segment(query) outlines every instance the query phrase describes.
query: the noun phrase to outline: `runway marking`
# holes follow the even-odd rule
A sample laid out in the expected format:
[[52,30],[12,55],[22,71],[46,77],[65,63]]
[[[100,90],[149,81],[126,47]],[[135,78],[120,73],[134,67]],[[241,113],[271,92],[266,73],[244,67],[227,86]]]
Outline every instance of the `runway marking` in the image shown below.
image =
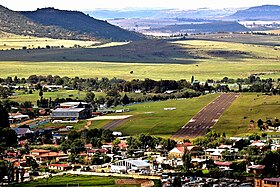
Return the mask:
[[[232,103],[239,95],[240,94],[232,93],[226,93],[219,95],[216,99],[202,109],[186,124],[171,137],[174,138],[193,138],[204,135],[207,131],[207,129],[210,129],[216,124],[223,113]],[[189,130],[184,130],[186,129],[191,129]]]

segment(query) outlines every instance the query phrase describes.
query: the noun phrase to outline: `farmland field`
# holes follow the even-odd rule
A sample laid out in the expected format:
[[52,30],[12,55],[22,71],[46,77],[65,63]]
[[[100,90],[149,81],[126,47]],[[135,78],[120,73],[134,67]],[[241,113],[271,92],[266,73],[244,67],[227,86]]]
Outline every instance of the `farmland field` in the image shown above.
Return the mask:
[[21,36],[13,34],[1,32],[0,30],[0,50],[9,50],[13,48],[14,49],[23,49],[21,48],[25,47],[28,49],[39,48],[37,47],[45,48],[47,45],[52,46],[59,46],[59,47],[63,46],[67,48],[72,47],[75,45],[78,45],[86,47],[100,43],[101,42],[92,41],[88,41],[68,40],[63,40],[46,38],[42,38],[27,36]]
[[[210,41],[214,38],[204,39],[193,39],[174,42],[162,41],[145,41],[129,43],[119,46],[111,46],[107,43],[105,46],[93,49],[92,48],[82,49],[54,49],[32,50],[28,53],[24,50],[4,51],[0,51],[0,67],[1,77],[14,76],[23,77],[27,77],[34,74],[39,75],[50,75],[68,76],[72,77],[77,76],[86,78],[93,77],[106,77],[111,78],[115,77],[129,80],[134,79],[142,79],[149,78],[158,80],[161,79],[190,79],[193,74],[197,80],[216,79],[221,79],[224,77],[236,78],[243,77],[247,77],[251,74],[257,74],[264,78],[280,78],[280,51],[278,38],[263,37],[255,44],[250,44],[250,41],[242,43],[238,43],[231,41]],[[250,36],[252,42],[255,36]],[[225,40],[229,38],[221,38]],[[133,74],[129,73],[133,70]]]
[[[269,119],[280,118],[280,96],[269,96],[260,94],[252,93],[248,94],[244,93],[239,96],[222,116],[218,122],[214,127],[216,131],[221,133],[226,132],[228,136],[231,136],[243,134],[256,132],[260,132],[256,122],[260,119],[264,120]],[[254,120],[255,129],[249,129],[250,120]]]

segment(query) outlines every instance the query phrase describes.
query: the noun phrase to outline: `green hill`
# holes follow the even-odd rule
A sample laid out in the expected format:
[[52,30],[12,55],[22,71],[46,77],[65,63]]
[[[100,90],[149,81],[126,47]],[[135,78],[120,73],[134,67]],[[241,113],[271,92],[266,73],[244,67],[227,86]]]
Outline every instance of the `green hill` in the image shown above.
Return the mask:
[[17,12],[8,9],[0,5],[0,31],[2,31],[19,35],[26,35],[40,37],[58,38],[65,39],[90,39],[91,37],[87,35],[78,33],[79,32],[71,31],[55,26],[45,26],[41,24],[36,23],[33,21],[22,15]]
[[132,41],[144,39],[142,35],[137,33],[128,31],[112,25],[104,21],[95,19],[81,12],[76,11],[72,11],[60,10],[52,8],[44,8],[42,9],[38,9],[35,11],[21,12],[21,14],[27,17],[33,21],[40,24],[48,26],[58,26],[58,27],[82,34],[90,35],[95,38],[103,38],[110,39],[114,41],[128,41],[126,40]]

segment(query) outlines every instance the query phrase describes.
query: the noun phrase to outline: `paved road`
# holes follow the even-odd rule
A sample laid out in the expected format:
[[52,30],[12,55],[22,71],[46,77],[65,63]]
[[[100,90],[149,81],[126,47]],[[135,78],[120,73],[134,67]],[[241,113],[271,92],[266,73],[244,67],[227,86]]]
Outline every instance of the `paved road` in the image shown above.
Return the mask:
[[173,139],[180,138],[193,138],[204,135],[208,130],[209,129],[215,125],[223,113],[232,103],[239,95],[240,94],[232,93],[224,93],[219,96],[213,101],[196,114],[193,118],[178,131],[172,136]]

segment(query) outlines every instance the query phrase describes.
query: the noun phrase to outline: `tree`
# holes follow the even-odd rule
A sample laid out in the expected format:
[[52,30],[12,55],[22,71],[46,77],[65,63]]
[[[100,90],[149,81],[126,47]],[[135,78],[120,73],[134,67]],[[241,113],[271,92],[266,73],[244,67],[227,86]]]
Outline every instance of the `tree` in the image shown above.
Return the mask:
[[1,103],[0,105],[0,128],[4,128],[9,127],[9,116],[8,112]]
[[213,178],[219,179],[221,177],[222,173],[219,168],[215,167],[217,168],[210,169],[209,172],[210,176]]
[[9,88],[1,87],[0,88],[0,97],[4,99],[8,98],[11,94],[11,92]]
[[43,94],[43,90],[44,89],[40,88],[39,92],[39,96],[41,97],[42,100]]
[[0,182],[1,186],[4,184],[2,184],[4,176],[6,176],[8,173],[7,169],[8,165],[6,161],[2,160],[0,160]]
[[116,146],[122,142],[118,139],[120,138],[116,138],[113,142],[113,145]]
[[192,75],[191,79],[191,83],[195,82],[194,81],[194,76]]
[[173,187],[181,187],[182,186],[181,182],[181,178],[177,176],[174,178],[174,180],[172,186]]
[[127,95],[125,94],[123,98],[122,97],[122,101],[123,105],[125,105],[129,104],[130,101]]
[[85,101],[89,103],[93,103],[94,102],[95,94],[93,92],[89,92],[86,94]]
[[39,166],[37,162],[31,157],[27,157],[26,162],[27,165],[32,168],[33,171],[37,169]]
[[228,150],[226,150],[222,152],[222,156],[225,161],[230,161],[234,160],[234,155]]
[[265,166],[266,175],[270,177],[275,177],[280,175],[280,152],[279,150],[277,151],[270,151],[266,152],[264,157],[260,162],[260,164],[266,165]]
[[186,173],[187,172],[191,169],[189,168],[192,168],[191,157],[191,155],[189,154],[187,149],[185,147],[184,152],[184,153],[182,157],[183,165],[183,169]]
[[6,147],[12,147],[17,145],[17,136],[16,132],[12,129],[8,127],[5,128],[1,129],[0,130],[0,148],[1,146]]
[[257,121],[258,127],[261,129],[259,130],[263,130],[263,125],[264,121],[263,123],[262,119],[260,119]]

